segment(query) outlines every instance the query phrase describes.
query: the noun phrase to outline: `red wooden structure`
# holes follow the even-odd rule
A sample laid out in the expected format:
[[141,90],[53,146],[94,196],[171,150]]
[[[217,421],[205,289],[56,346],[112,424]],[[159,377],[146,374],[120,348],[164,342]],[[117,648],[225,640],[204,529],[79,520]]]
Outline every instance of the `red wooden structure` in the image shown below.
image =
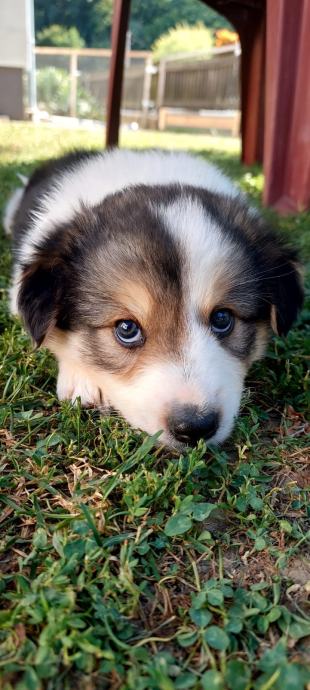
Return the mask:
[[[229,19],[239,33],[242,49],[241,74],[241,111],[242,161],[248,165],[263,161],[265,176],[264,201],[266,205],[274,205],[280,212],[297,211],[310,207],[310,54],[309,45],[310,25],[310,0],[221,0],[201,0]],[[107,146],[118,144],[118,135],[126,34],[129,18],[130,0],[114,0],[114,14],[112,34],[112,54],[107,113]]]

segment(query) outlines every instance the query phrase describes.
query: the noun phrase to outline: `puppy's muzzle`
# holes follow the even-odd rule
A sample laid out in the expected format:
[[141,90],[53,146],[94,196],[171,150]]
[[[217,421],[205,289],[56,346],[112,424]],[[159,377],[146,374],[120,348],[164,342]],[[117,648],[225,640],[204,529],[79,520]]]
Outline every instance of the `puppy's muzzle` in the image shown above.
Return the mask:
[[169,431],[178,442],[188,445],[195,445],[201,439],[208,440],[214,436],[219,426],[219,414],[215,411],[210,411],[206,412],[193,405],[179,406],[174,407],[172,412],[167,421]]

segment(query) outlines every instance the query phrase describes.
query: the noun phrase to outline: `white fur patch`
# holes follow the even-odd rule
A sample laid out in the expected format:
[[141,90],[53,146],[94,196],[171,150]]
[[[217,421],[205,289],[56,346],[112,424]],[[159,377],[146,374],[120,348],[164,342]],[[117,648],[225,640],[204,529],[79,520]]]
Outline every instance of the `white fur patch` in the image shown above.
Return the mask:
[[182,245],[188,266],[187,274],[188,282],[188,297],[193,308],[200,307],[208,301],[208,297],[213,295],[213,287],[217,277],[222,274],[226,259],[233,253],[233,247],[226,236],[224,239],[223,233],[212,218],[208,215],[199,201],[188,198],[184,198],[175,202],[170,205],[159,209],[159,213],[171,233]]
[[14,267],[12,277],[11,285],[9,295],[10,311],[13,316],[17,316],[19,312],[18,309],[18,297],[20,285],[20,278],[21,276],[18,267]]

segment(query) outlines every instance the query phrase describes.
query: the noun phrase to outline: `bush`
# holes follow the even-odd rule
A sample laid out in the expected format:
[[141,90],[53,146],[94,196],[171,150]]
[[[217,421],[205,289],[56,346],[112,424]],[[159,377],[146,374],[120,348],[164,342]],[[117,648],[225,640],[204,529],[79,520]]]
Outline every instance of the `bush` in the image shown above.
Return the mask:
[[37,45],[46,46],[66,47],[81,48],[85,46],[85,42],[76,27],[72,27],[68,28],[57,24],[53,24],[38,32],[36,39]]
[[[37,99],[39,108],[46,110],[50,114],[69,115],[70,85],[70,77],[67,71],[53,66],[49,66],[37,70],[36,74],[37,84]],[[87,118],[98,118],[102,116],[95,98],[81,87],[78,85],[77,94],[77,116]]]
[[207,51],[212,47],[213,39],[211,31],[203,24],[199,23],[193,26],[183,23],[176,26],[160,36],[154,43],[152,47],[154,60],[158,60],[167,56],[179,53],[192,52],[203,50]]

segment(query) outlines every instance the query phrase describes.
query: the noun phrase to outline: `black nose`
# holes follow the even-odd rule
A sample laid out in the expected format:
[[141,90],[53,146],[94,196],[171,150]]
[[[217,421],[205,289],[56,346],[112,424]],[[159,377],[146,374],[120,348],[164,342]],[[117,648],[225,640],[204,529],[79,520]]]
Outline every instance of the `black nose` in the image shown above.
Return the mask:
[[168,420],[168,427],[171,434],[180,442],[190,445],[195,445],[199,439],[209,440],[217,431],[219,424],[219,415],[214,410],[207,413],[202,413],[197,407],[190,405],[182,407],[176,407]]

